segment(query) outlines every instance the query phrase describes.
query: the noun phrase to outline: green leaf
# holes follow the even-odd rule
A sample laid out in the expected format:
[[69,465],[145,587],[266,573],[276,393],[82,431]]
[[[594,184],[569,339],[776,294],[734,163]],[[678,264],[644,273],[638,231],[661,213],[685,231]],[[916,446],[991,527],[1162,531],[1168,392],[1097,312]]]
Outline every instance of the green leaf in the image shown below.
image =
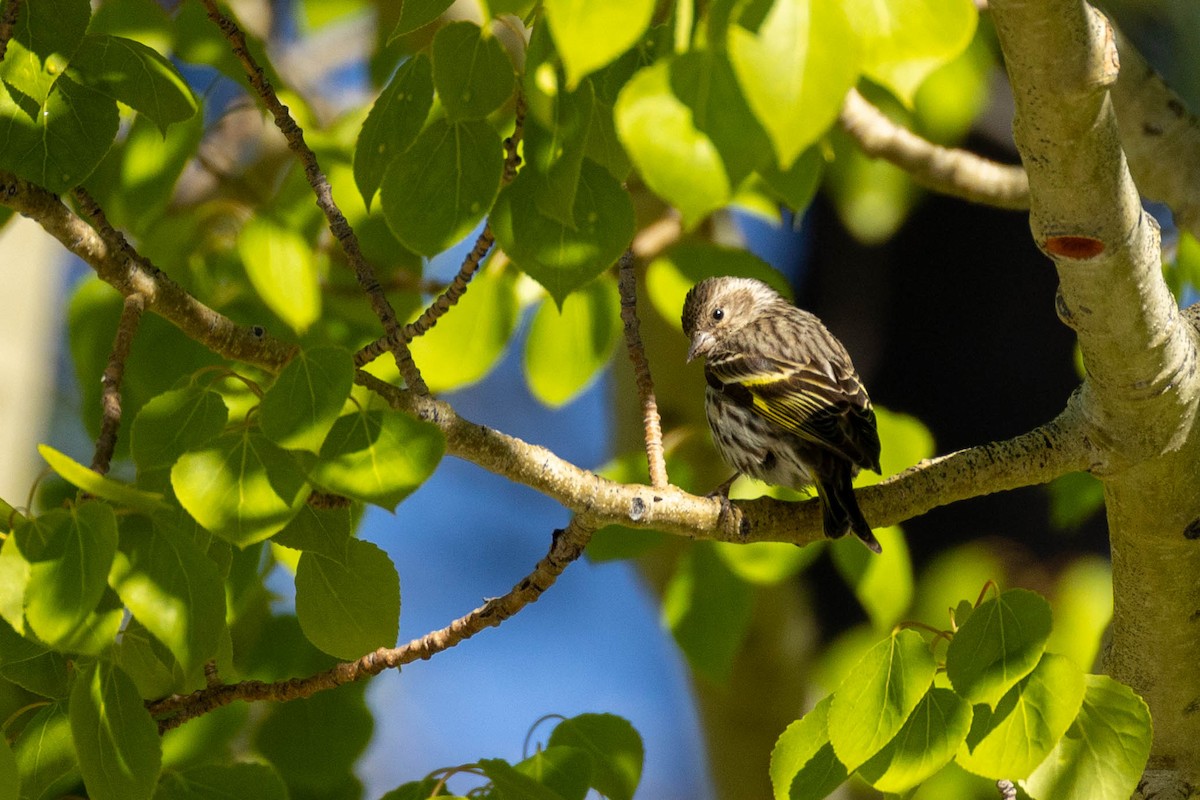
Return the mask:
[[854,770],[881,750],[900,730],[931,685],[937,666],[924,639],[914,630],[901,630],[870,649],[844,679],[834,695],[828,718],[829,735],[838,759],[850,770]]
[[515,84],[513,65],[502,45],[494,36],[485,36],[477,24],[467,21],[457,21],[444,26],[435,35],[432,46],[433,80],[439,97],[450,121],[482,119],[503,105],[511,97]]
[[663,618],[695,671],[718,684],[727,680],[732,670],[734,658],[748,629],[753,605],[753,593],[750,586],[736,577],[715,553],[711,543],[696,542],[680,560],[666,588],[663,603]]
[[29,580],[25,594],[25,614],[30,626],[40,639],[53,647],[66,649],[83,644],[93,613],[100,604],[106,590],[106,580],[117,546],[116,518],[111,505],[89,500],[69,510],[56,509],[18,526],[13,533],[17,546],[30,564]]
[[1113,612],[1112,574],[1109,559],[1096,556],[1084,556],[1071,563],[1058,577],[1053,598],[1053,617],[1056,622],[1046,643],[1046,650],[1070,657],[1079,666],[1086,668],[1095,663],[1105,633],[1108,629]]
[[215,564],[191,538],[173,526],[137,524],[136,520],[120,529],[120,546],[107,580],[136,619],[166,647],[187,673],[195,671],[215,655],[225,624],[225,595],[222,578]]
[[172,390],[157,396],[145,404],[134,419],[130,435],[130,450],[140,471],[170,466],[185,452],[218,436],[228,421],[228,410],[220,394],[192,383],[182,388]]
[[5,620],[0,620],[0,677],[36,694],[51,698],[59,698],[67,696],[68,663],[64,656],[49,649],[43,645],[21,636]]
[[634,45],[648,29],[655,6],[654,0],[626,0],[622,2],[600,3],[583,0],[545,0],[546,17],[566,70],[569,88],[573,89],[587,75],[612,61]]
[[498,759],[481,759],[478,763],[479,767],[491,781],[497,796],[502,800],[563,800],[562,796],[555,791],[517,769],[505,761]]
[[[255,733],[253,746],[273,763],[288,785],[291,797],[327,798],[338,796],[333,791],[351,777],[351,769],[366,747],[372,732],[373,720],[364,700],[365,685],[360,683],[318,693],[310,697],[276,705]],[[351,796],[360,798],[361,790]]]
[[586,80],[574,92],[558,91],[548,99],[550,107],[544,115],[528,114],[525,121],[523,152],[526,163],[523,171],[532,172],[538,181],[537,204],[541,213],[569,228],[575,228],[574,205],[595,103],[591,80]]
[[746,582],[767,586],[775,585],[796,575],[820,555],[821,549],[817,547],[798,547],[793,544],[778,542],[758,542],[746,544],[737,544],[730,542],[717,542],[715,551],[735,575]]
[[65,701],[57,701],[40,709],[25,725],[13,743],[12,749],[17,762],[22,800],[49,800],[60,797],[79,782],[80,770]]
[[81,83],[117,101],[124,103],[153,121],[164,134],[168,125],[188,119],[196,113],[197,104],[186,82],[170,62],[153,49],[133,40],[117,36],[86,35],[71,60],[70,74]]
[[896,474],[935,454],[935,446],[933,436],[927,427],[916,417],[876,406],[875,410],[878,430],[883,449],[881,457],[881,476],[864,470],[855,481],[856,486],[870,485],[878,482],[888,475]]
[[153,800],[229,800],[240,797],[252,797],[256,800],[288,800],[287,788],[276,770],[270,764],[245,762],[229,764],[208,764],[191,767],[178,771],[165,771]]
[[426,128],[406,151],[392,160],[383,177],[381,188],[381,202],[389,227],[402,244],[415,252],[429,256],[439,253],[464,238],[487,213],[495,201],[503,170],[503,153],[499,137],[485,121],[472,120],[453,123],[438,119]]
[[591,786],[610,800],[631,800],[640,781],[644,758],[644,749],[641,737],[636,730],[627,720],[613,714],[582,714],[563,721],[556,726],[548,741],[548,747],[564,746],[577,748],[585,751],[591,755],[593,766]]
[[929,74],[961,53],[971,41],[977,23],[978,13],[974,4],[968,0],[851,0],[846,5],[846,16],[854,21],[854,31],[861,43],[862,65],[867,76],[890,89],[907,105],[911,106],[917,89]]
[[0,736],[0,800],[18,800],[20,793],[20,777],[17,763],[14,753],[4,738]]
[[858,769],[858,774],[880,791],[892,793],[901,793],[919,784],[937,772],[953,758],[968,734],[972,717],[971,706],[948,688],[932,688],[921,700],[901,729],[887,745]]
[[433,21],[453,4],[453,0],[401,0],[400,7],[400,15],[396,25],[389,37],[388,44],[392,43],[397,38],[420,28]]
[[320,450],[320,456],[310,470],[311,481],[328,491],[378,505],[391,511],[433,473],[446,449],[444,437],[438,428],[400,412],[356,409],[353,413],[338,418]]
[[513,767],[516,771],[534,780],[539,784],[552,790],[564,800],[584,800],[591,785],[593,763],[591,755],[586,751],[577,747],[555,746],[541,750]]
[[437,393],[460,388],[482,379],[496,364],[516,328],[519,308],[516,292],[516,277],[512,272],[481,268],[472,281],[469,289],[456,306],[440,319],[437,326],[411,343],[410,349],[431,391]]
[[1011,688],[1000,700],[992,711],[984,704],[976,705],[970,733],[957,755],[957,762],[967,770],[987,778],[1016,780],[1028,777],[1055,747],[1079,712],[1086,689],[1084,677],[1079,667],[1063,656],[1045,653],[1034,669]]
[[171,471],[172,486],[183,508],[209,531],[241,547],[266,539],[286,525],[307,499],[308,484],[293,456],[261,435],[246,429],[225,434],[197,449],[190,450],[178,459]]
[[393,563],[386,553],[371,543],[350,538],[344,565],[307,550],[301,555],[295,578],[296,592],[296,613],[305,636],[321,650],[343,660],[352,660],[380,647],[393,647],[396,642],[401,604],[399,578]]
[[112,663],[124,671],[134,683],[140,696],[144,698],[157,698],[176,693],[184,693],[204,686],[203,671],[198,670],[187,676],[169,650],[157,639],[135,618],[131,618],[122,629],[120,639],[108,653]]
[[1044,800],[1124,800],[1134,794],[1150,754],[1152,725],[1148,705],[1128,687],[1104,675],[1087,675],[1085,695],[1078,715],[1050,754],[1021,785],[1030,796]]
[[260,409],[261,424],[264,435],[283,448],[318,452],[342,409],[353,385],[354,369],[351,353],[339,347],[322,346],[299,351],[283,369],[263,397]]
[[368,211],[387,166],[395,156],[405,151],[414,141],[425,121],[433,100],[433,86],[431,64],[423,54],[409,59],[400,67],[376,100],[364,122],[354,150],[353,172],[355,181]]
[[316,508],[306,504],[299,512],[272,540],[275,544],[301,551],[310,551],[342,564],[346,563],[348,542],[353,532],[352,509],[348,507],[334,508]]
[[522,172],[517,179],[500,193],[491,217],[492,227],[498,243],[520,268],[544,286],[560,306],[568,295],[594,278],[613,264],[629,245],[635,230],[634,210],[629,195],[605,169],[585,158],[582,166],[573,211],[576,227],[572,229],[541,213],[538,207],[536,180]]
[[818,800],[827,796],[847,780],[848,772],[834,752],[828,733],[828,715],[833,695],[824,698],[802,718],[790,724],[776,742],[770,759],[770,774],[775,800]]
[[836,118],[846,93],[855,83],[860,68],[856,40],[841,4],[814,0],[776,0],[754,33],[738,24],[728,29],[728,49],[733,68],[750,107],[770,137],[779,167],[787,170],[803,150],[816,142]]
[[620,141],[650,188],[681,210],[685,227],[691,228],[711,212],[728,204],[737,186],[756,167],[766,160],[770,145],[738,87],[724,53],[690,52],[668,62],[663,60],[642,69],[623,88],[614,107],[616,128]]
[[78,84],[66,75],[60,75],[46,99],[39,101],[20,93],[16,87],[6,81],[0,83],[0,140],[6,143],[0,150],[0,166],[42,186],[53,192],[60,193],[82,182],[97,166],[113,142],[118,129],[119,117],[116,103],[93,89]]
[[560,309],[549,302],[541,303],[530,326],[525,349],[525,370],[532,394],[545,405],[556,408],[564,405],[579,395],[598,375],[600,371],[609,361],[622,329],[619,294],[614,280],[603,276],[567,297]]
[[80,768],[89,797],[95,800],[149,800],[154,791],[161,765],[161,743],[156,724],[146,708],[132,680],[118,668],[103,661],[83,670],[74,683],[69,704],[70,724],[80,763]]
[[237,235],[237,251],[250,282],[267,307],[297,333],[303,333],[321,316],[321,300],[317,264],[310,243],[299,231],[285,226],[265,216],[255,216],[244,225]]
[[[25,593],[31,576],[31,564],[21,553],[14,536],[10,535],[0,543],[0,616],[17,632],[24,635],[27,631],[24,611],[25,603]],[[24,518],[20,524],[26,524]]]
[[786,297],[792,297],[792,290],[782,274],[750,252],[696,241],[684,241],[672,246],[655,258],[647,267],[645,281],[650,303],[660,316],[678,331],[682,331],[681,312],[687,292],[697,283],[706,278],[724,275],[755,278],[766,282]]
[[973,704],[982,703],[992,706],[1018,681],[1030,673],[1039,662],[1051,629],[1050,607],[1046,600],[1034,592],[1021,589],[1012,589],[980,605],[954,635],[946,652],[946,671],[956,692]]
[[830,543],[833,560],[843,578],[852,589],[876,629],[881,631],[889,629],[905,617],[913,596],[913,570],[905,538],[898,525],[873,530],[883,546],[883,553],[877,555],[868,551],[852,538],[846,537]]
[[852,235],[862,243],[869,245],[879,244],[889,239],[902,225],[919,194],[908,173],[886,160],[867,157],[847,133],[834,129],[829,136],[834,156],[827,166],[825,186],[833,202],[839,218]]
[[793,164],[786,170],[781,170],[774,161],[760,167],[759,172],[769,189],[789,208],[798,214],[806,209],[814,198],[819,185],[825,162],[821,148],[817,146],[810,146],[801,152]]
[[[144,255],[158,259],[158,254],[147,250],[146,246],[161,230],[157,227],[168,213],[174,188],[186,165],[195,154],[204,131],[203,114],[195,114],[183,123],[172,125],[164,134],[146,115],[137,115],[123,140],[108,151],[98,168],[88,178],[86,186],[116,228],[132,233],[137,239]],[[176,223],[188,224],[186,219]]]
[[40,444],[37,449],[49,466],[62,478],[83,491],[145,513],[151,513],[167,508],[161,494],[140,490],[101,475],[85,467],[64,454],[45,444]]

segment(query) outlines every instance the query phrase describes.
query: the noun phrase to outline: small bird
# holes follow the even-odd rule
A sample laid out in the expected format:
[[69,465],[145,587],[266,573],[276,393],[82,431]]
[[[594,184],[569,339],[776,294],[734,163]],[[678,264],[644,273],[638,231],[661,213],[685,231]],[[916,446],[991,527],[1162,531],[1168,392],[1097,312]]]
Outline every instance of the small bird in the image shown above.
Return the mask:
[[749,278],[717,277],[700,281],[687,294],[682,313],[682,328],[691,341],[687,359],[705,358],[706,413],[716,446],[723,459],[739,472],[772,484],[793,487],[815,486],[823,506],[823,528],[827,537],[838,538],[852,530],[874,553],[882,550],[858,506],[851,481],[861,468],[880,473],[880,444],[872,405],[844,347],[813,314],[797,308],[765,283]]

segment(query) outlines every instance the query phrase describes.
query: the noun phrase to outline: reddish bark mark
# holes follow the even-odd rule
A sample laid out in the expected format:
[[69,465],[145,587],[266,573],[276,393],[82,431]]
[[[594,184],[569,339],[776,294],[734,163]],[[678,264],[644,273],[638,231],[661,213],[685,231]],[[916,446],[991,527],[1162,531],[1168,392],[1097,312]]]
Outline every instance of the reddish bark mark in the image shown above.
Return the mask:
[[1075,259],[1089,259],[1097,256],[1104,252],[1105,244],[1100,240],[1094,238],[1081,236],[1054,236],[1046,239],[1044,245],[1045,249],[1050,255],[1059,256]]

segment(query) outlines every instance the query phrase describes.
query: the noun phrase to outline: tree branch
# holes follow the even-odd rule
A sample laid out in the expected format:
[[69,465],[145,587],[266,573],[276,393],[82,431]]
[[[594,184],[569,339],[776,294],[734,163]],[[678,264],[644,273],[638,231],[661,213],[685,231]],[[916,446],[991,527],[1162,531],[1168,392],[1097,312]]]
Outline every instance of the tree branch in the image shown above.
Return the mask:
[[[444,401],[412,395],[360,371],[355,380],[379,394],[392,406],[440,427],[446,439],[448,453],[535,489],[601,525],[617,523],[628,527],[654,529],[691,538],[741,543],[768,541],[808,544],[824,539],[819,500],[791,503],[767,497],[732,503],[725,514],[720,499],[696,496],[670,485],[661,488],[613,482],[568,462],[547,449],[463,419]],[[1043,483],[1065,473],[1089,469],[1096,461],[1085,421],[1074,397],[1066,410],[1053,421],[1007,441],[992,443],[928,460],[874,486],[859,490],[860,505],[873,527],[896,524],[938,506],[968,498]]]
[[102,420],[91,468],[102,476],[108,472],[115,447],[122,414],[120,389],[125,367],[134,337],[145,308],[145,297],[135,292],[125,298],[108,362],[102,376]]
[[194,718],[238,700],[250,702],[263,700],[284,701],[306,697],[348,683],[369,678],[386,670],[419,660],[427,660],[488,628],[497,626],[536,600],[553,585],[565,569],[581,555],[597,526],[583,517],[575,516],[565,528],[554,532],[549,550],[532,571],[503,596],[487,600],[483,605],[445,627],[396,648],[381,648],[355,661],[340,663],[326,671],[307,677],[274,682],[248,681],[206,688],[185,696],[173,696],[147,705],[151,713],[160,717],[159,730],[164,733]]
[[1149,198],[1163,202],[1171,208],[1177,225],[1200,239],[1200,120],[1187,109],[1182,99],[1145,60],[1125,35],[1118,35],[1117,40],[1121,69],[1112,93],[1122,145],[1129,162],[1129,168],[1141,192]]
[[1106,669],[1146,699],[1155,723],[1149,770],[1166,779],[1152,788],[1163,796],[1194,784],[1200,777],[1200,714],[1194,714],[1200,683],[1193,656],[1200,648],[1196,609],[1200,607],[1200,498],[1191,479],[1200,460],[1200,438],[1196,431],[1200,389],[1195,330],[1183,321],[1161,275],[1158,227],[1144,209],[1127,167],[1109,91],[1117,81],[1118,62],[1113,30],[1098,12],[1078,0],[991,0],[990,6],[1014,92],[1014,137],[1028,172],[1031,196],[1031,226],[1036,244],[1054,260],[1061,286],[1056,304],[1061,318],[1077,332],[1088,376],[1078,401],[1099,460],[1095,472],[1104,484],[1113,565],[1114,615]]
[[1029,205],[1029,185],[1024,169],[1019,166],[1002,165],[966,151],[933,144],[891,120],[854,89],[847,94],[839,116],[839,125],[854,139],[868,156],[885,159],[907,172],[916,183],[935,191],[975,202],[1007,209],[1027,209]]
[[668,486],[668,478],[664,455],[661,424],[653,382],[648,361],[640,335],[640,322],[637,315],[637,284],[633,266],[635,256],[630,248],[621,257],[619,263],[619,288],[621,300],[621,314],[627,351],[633,365],[640,404],[642,409],[644,436],[650,482],[653,487],[660,488]]
[[108,222],[100,208],[85,194],[77,196],[83,210],[95,222],[95,229],[68,209],[54,193],[0,169],[0,202],[33,219],[68,250],[90,265],[100,278],[126,296],[140,293],[145,299],[146,307],[173,323],[191,338],[226,358],[259,366],[272,372],[278,371],[294,354],[295,346],[270,336],[257,327],[241,326],[197,300],[172,279],[135,251]]
[[9,42],[13,36],[18,18],[21,0],[7,0],[0,18],[0,61],[4,60]]
[[356,235],[334,200],[330,184],[320,168],[315,154],[305,141],[302,130],[291,116],[289,110],[278,98],[261,68],[250,53],[244,36],[234,21],[221,13],[214,0],[201,0],[209,17],[220,29],[231,44],[233,53],[242,65],[250,83],[271,113],[276,125],[283,134],[290,148],[303,165],[306,177],[316,196],[316,203],[326,217],[330,230],[339,243],[360,284],[368,296],[372,308],[389,338],[398,370],[409,388],[420,394],[428,394],[428,389],[400,332],[400,327],[394,310],[380,286],[373,269],[363,255]]

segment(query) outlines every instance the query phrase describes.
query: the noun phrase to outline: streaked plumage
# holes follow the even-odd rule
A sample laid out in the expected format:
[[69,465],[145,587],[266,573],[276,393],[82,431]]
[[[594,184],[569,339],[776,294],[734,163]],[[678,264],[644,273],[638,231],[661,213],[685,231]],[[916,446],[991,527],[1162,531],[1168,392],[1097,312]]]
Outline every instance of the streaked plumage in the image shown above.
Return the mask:
[[740,472],[769,483],[793,487],[815,485],[823,505],[825,534],[836,539],[851,530],[874,552],[881,549],[859,507],[850,482],[860,468],[879,472],[880,445],[872,405],[844,347],[815,316],[794,306],[766,284],[753,279],[724,277],[706,279],[689,290],[682,313],[683,330],[691,342],[688,358],[705,358],[706,410],[715,443],[723,459]]

